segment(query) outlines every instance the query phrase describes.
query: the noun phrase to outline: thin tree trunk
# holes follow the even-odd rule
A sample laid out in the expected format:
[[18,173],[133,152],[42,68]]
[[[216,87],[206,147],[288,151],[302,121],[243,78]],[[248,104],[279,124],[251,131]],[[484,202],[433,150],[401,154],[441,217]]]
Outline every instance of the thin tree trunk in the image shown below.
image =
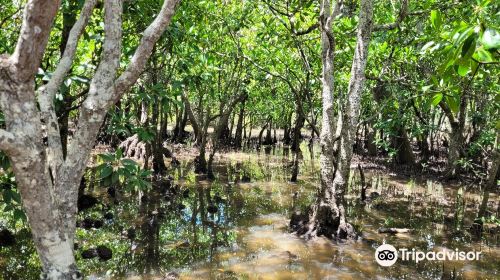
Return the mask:
[[242,134],[244,118],[245,110],[245,100],[241,103],[240,110],[238,116],[238,120],[236,128],[235,135],[234,147],[238,149],[240,149],[242,144]]
[[291,147],[291,150],[297,153],[300,147],[300,143],[302,139],[301,131],[304,125],[305,121],[305,117],[302,112],[302,111],[297,103],[295,111],[296,117],[294,126],[293,131],[293,135]]

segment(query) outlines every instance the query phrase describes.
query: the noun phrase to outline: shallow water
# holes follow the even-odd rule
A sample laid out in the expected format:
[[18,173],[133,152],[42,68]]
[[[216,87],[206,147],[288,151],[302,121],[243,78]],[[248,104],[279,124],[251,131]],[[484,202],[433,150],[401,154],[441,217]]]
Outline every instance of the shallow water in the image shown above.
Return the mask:
[[[183,160],[181,166],[170,171],[179,187],[179,193],[190,192],[172,199],[165,199],[165,195],[155,191],[146,194],[147,200],[140,200],[140,194],[120,193],[116,201],[107,196],[105,190],[96,186],[93,190],[102,200],[102,205],[79,214],[81,219],[87,217],[100,218],[105,213],[113,213],[114,219],[106,221],[101,229],[78,229],[78,262],[84,273],[92,279],[160,279],[169,271],[175,271],[183,279],[461,279],[500,279],[500,246],[498,230],[478,237],[468,231],[477,211],[481,198],[473,187],[447,186],[429,180],[402,178],[379,172],[366,172],[366,180],[369,186],[368,192],[378,192],[380,197],[366,204],[359,202],[359,174],[355,169],[350,183],[348,216],[362,234],[362,241],[346,243],[336,243],[320,238],[307,242],[288,232],[288,218],[293,209],[301,209],[312,201],[318,180],[318,163],[306,148],[300,168],[300,174],[298,183],[289,183],[292,157],[281,149],[276,148],[258,153],[231,152],[217,158],[216,173],[218,177],[214,182],[194,174],[190,159]],[[376,263],[374,257],[375,248],[385,242],[400,248],[416,248],[423,251],[452,250],[482,250],[482,259],[478,261],[423,261],[417,264],[407,261],[399,261],[393,267],[383,268]],[[39,268],[31,243],[26,235],[15,247],[0,249],[0,267],[4,279],[36,279]],[[113,250],[113,258],[105,263],[96,259],[86,260],[81,258],[82,250],[104,244]],[[379,227],[403,227],[416,229],[410,233],[390,235],[377,233]],[[136,236],[132,241],[126,236],[129,228],[134,228]],[[207,211],[210,207],[218,209],[213,215]],[[495,203],[499,198],[491,194],[490,201]],[[26,267],[26,271],[18,272],[21,266]]]

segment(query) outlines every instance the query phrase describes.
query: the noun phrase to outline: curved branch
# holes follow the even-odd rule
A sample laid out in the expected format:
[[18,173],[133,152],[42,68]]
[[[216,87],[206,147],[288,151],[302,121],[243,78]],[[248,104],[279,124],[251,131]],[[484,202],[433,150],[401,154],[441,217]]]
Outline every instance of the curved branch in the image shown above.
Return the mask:
[[401,6],[399,12],[398,17],[395,22],[386,24],[376,25],[373,28],[373,32],[382,31],[392,30],[398,28],[403,20],[404,20],[409,13],[408,8],[408,0],[401,0]]
[[49,82],[37,90],[39,103],[40,105],[41,117],[46,125],[48,142],[48,159],[53,171],[57,170],[63,160],[62,147],[58,122],[54,106],[54,97],[60,87],[72,65],[79,39],[89,19],[96,4],[97,0],[86,0],[83,7],[79,18],[72,28],[63,54]]
[[41,60],[47,44],[52,25],[60,4],[59,0],[52,1],[46,0],[29,0],[25,7],[22,24],[15,51],[10,58],[10,60],[18,73],[17,77],[20,82],[28,82],[32,80],[37,72]]
[[143,33],[143,37],[132,58],[129,65],[126,69],[115,82],[115,96],[114,101],[117,101],[123,93],[129,89],[136,81],[144,69],[147,61],[151,55],[154,46],[169,24],[175,11],[175,9],[180,0],[165,0],[160,12],[154,20]]

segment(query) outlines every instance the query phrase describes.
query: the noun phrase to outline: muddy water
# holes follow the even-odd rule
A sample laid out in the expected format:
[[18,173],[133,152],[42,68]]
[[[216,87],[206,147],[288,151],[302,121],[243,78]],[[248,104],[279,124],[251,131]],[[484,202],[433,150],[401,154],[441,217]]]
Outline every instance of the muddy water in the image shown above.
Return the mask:
[[[288,232],[288,218],[293,210],[302,209],[313,201],[317,184],[319,167],[316,159],[304,146],[298,183],[290,183],[293,156],[278,148],[260,151],[227,153],[217,158],[215,169],[218,178],[212,182],[194,173],[191,158],[181,159],[182,165],[169,171],[178,186],[178,195],[172,198],[156,189],[144,192],[117,191],[117,199],[111,199],[103,188],[96,187],[86,190],[99,197],[100,205],[79,214],[79,220],[86,218],[102,219],[104,213],[112,213],[114,218],[105,220],[103,226],[97,229],[78,229],[76,253],[79,267],[91,279],[163,279],[166,273],[174,271],[183,279],[500,279],[500,235],[495,221],[487,221],[487,230],[480,237],[469,230],[481,201],[480,191],[473,186],[444,185],[436,181],[419,178],[403,178],[385,171],[365,171],[368,192],[369,202],[363,203],[358,200],[360,180],[358,171],[354,171],[349,188],[348,217],[362,235],[360,242],[336,243],[320,238],[307,242]],[[389,243],[396,247],[429,251],[452,250],[481,250],[482,258],[478,261],[422,261],[417,264],[409,261],[399,261],[391,267],[383,268],[374,261],[374,250],[382,243]],[[0,279],[36,279],[40,268],[28,234],[23,230],[17,236],[24,236],[15,247],[0,249]],[[101,245],[107,246],[113,251],[113,259],[106,261],[82,258],[83,251]],[[380,227],[397,227],[414,229],[409,233],[391,235],[377,233]],[[489,211],[498,212],[498,196],[490,195]]]
[[[468,232],[481,197],[458,186],[443,186],[437,182],[394,177],[387,174],[366,174],[370,192],[382,195],[367,204],[361,204],[357,199],[359,182],[355,172],[351,184],[349,213],[353,222],[362,233],[363,240],[352,243],[334,243],[323,238],[307,242],[288,232],[288,219],[290,210],[308,204],[314,194],[314,187],[317,183],[317,166],[305,156],[301,171],[302,176],[297,184],[288,183],[287,171],[279,168],[283,163],[283,157],[263,155],[246,159],[259,167],[264,174],[262,179],[253,183],[239,183],[235,185],[250,197],[254,189],[261,189],[277,207],[277,211],[262,211],[249,219],[235,222],[236,240],[229,246],[219,248],[211,258],[188,266],[181,270],[181,279],[454,279],[500,279],[500,253],[498,234],[484,234],[478,238]],[[387,242],[398,248],[415,248],[422,251],[459,250],[467,251],[471,250],[482,251],[483,257],[478,261],[423,261],[417,264],[409,261],[400,262],[389,268],[380,267],[374,260],[375,247]],[[411,233],[391,235],[377,233],[379,227],[402,227],[414,229]],[[228,154],[228,161],[245,159],[245,154]]]

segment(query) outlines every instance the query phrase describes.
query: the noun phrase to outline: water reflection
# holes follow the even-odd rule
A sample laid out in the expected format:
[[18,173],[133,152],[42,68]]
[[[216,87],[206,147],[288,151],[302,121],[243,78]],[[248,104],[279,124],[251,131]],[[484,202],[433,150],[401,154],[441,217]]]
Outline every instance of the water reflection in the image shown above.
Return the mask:
[[[105,220],[103,227],[96,229],[78,229],[78,262],[84,273],[98,279],[160,279],[169,271],[176,271],[182,279],[440,279],[499,279],[500,253],[498,228],[484,231],[478,239],[469,230],[478,210],[480,198],[473,190],[458,186],[445,186],[435,181],[393,177],[383,174],[366,172],[367,201],[360,201],[360,180],[358,172],[353,172],[349,187],[349,216],[359,230],[363,232],[363,241],[345,244],[336,244],[321,238],[308,243],[287,232],[288,218],[293,208],[301,208],[311,203],[318,180],[318,164],[314,159],[319,149],[303,149],[297,183],[290,182],[294,158],[287,150],[273,147],[257,154],[250,152],[230,152],[219,158],[215,170],[218,177],[213,182],[194,174],[190,159],[182,159],[181,166],[171,169],[172,182],[156,182],[153,190],[145,193],[126,193],[117,188],[117,198],[113,199],[102,189],[96,187],[94,193],[101,202],[98,206],[80,213],[80,220],[87,218],[102,219],[105,214],[111,213],[114,218]],[[400,247],[415,248],[427,251],[444,249],[483,250],[483,259],[475,262],[422,262],[417,265],[409,262],[400,262],[389,268],[382,268],[375,263],[373,256],[376,247],[384,242]],[[39,269],[32,245],[27,234],[17,233],[20,242],[12,247],[0,249],[0,274],[5,279],[36,279]],[[81,257],[82,251],[101,245],[107,246],[113,250],[113,258],[106,262]],[[413,229],[411,232],[391,235],[378,233],[379,227],[401,227]],[[21,276],[17,271],[20,265],[26,268]],[[490,201],[499,199],[491,193]]]

